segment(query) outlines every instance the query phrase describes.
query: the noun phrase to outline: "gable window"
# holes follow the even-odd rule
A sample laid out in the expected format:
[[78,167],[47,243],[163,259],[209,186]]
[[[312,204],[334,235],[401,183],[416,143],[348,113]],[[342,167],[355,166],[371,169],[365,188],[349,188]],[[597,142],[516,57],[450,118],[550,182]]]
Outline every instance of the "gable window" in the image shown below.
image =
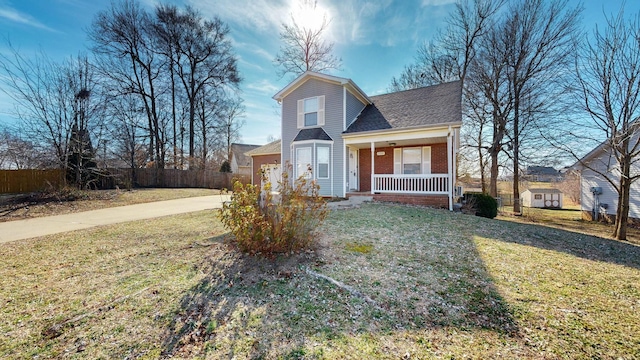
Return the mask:
[[431,146],[425,146],[423,147],[394,148],[394,174],[431,174]]
[[317,148],[317,179],[328,179],[329,177],[330,150],[329,147],[322,146]]
[[308,168],[312,165],[311,152],[311,147],[304,147],[296,149],[296,179],[302,176],[305,178],[311,178],[312,175]]
[[325,101],[325,95],[297,100],[297,127],[299,128],[319,126],[323,126],[325,123],[324,115],[325,111],[324,107]]

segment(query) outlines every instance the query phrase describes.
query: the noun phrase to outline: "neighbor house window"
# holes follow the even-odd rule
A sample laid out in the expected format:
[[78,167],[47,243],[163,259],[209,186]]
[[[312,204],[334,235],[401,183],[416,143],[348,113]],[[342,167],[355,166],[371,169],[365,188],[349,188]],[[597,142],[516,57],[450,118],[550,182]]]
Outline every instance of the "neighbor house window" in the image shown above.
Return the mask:
[[314,126],[318,125],[318,100],[317,96],[312,98],[304,99],[304,127],[310,126]]
[[312,175],[309,169],[312,163],[311,154],[311,147],[304,147],[296,149],[296,178],[303,176],[303,177],[307,178],[311,178]]
[[542,195],[540,194],[535,194],[534,197],[535,200],[542,200]]
[[394,174],[427,174],[431,173],[431,146],[426,146],[422,147],[394,148]]
[[317,147],[317,179],[328,179],[329,177],[330,148],[328,147]]

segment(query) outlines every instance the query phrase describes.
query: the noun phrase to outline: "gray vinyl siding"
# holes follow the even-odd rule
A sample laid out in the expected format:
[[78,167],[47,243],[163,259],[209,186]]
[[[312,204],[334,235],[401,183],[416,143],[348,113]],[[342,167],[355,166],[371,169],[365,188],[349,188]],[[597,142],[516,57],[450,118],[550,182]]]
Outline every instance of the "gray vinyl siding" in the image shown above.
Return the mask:
[[[351,93],[347,90],[347,97],[346,95],[347,100],[346,105],[346,127],[348,127],[355,121],[357,116],[359,115],[366,105],[361,102]],[[349,167],[349,162],[347,159],[345,168],[348,175],[351,170]],[[347,154],[348,156],[348,150],[346,150]],[[346,180],[349,182],[349,179]]]
[[[322,128],[333,140],[333,145],[331,150],[330,179],[318,180],[321,190],[321,195],[326,196],[342,195],[343,185],[344,144],[341,136],[343,129],[343,90],[342,86],[314,79],[309,79],[285,97],[282,102],[282,138],[283,148],[282,159],[283,163],[289,162],[295,166],[292,156],[296,153],[291,151],[291,143],[299,131],[297,127],[297,100],[306,98],[325,95],[325,124]],[[333,194],[331,190],[331,185],[329,181],[333,181]],[[307,143],[300,146],[311,146]],[[313,158],[315,164],[315,152]]]
[[[595,199],[591,191],[591,187],[602,187],[602,194],[598,196],[600,204],[608,204],[606,211],[608,215],[616,215],[618,200],[618,194],[615,188],[600,174],[590,169],[584,168],[581,173],[581,209],[584,211],[592,211]],[[589,162],[589,165],[603,173],[607,173],[607,170],[612,171],[609,174],[614,183],[619,184],[619,178],[618,173],[615,169],[615,165],[609,164],[608,155],[604,155]],[[631,185],[629,217],[640,219],[640,182],[636,181]],[[635,165],[636,171],[640,171],[640,165]],[[610,160],[615,164],[615,160]]]
[[354,122],[357,116],[362,110],[366,106],[357,99],[354,95],[347,91],[347,98],[346,111],[347,115],[346,118],[346,128]]

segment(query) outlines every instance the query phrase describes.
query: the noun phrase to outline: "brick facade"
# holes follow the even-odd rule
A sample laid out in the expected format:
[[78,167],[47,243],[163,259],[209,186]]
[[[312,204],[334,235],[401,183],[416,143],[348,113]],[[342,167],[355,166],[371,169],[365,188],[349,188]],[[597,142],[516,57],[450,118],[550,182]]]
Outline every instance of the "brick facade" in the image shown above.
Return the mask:
[[257,185],[261,185],[261,179],[259,173],[263,164],[280,164],[281,160],[281,154],[271,154],[269,155],[256,155],[252,157],[253,161],[252,162],[252,184]]
[[[436,174],[445,174],[448,172],[447,153],[447,143],[441,143],[439,144],[431,144],[425,146],[431,146],[431,173]],[[371,149],[359,149],[359,165],[360,187],[359,191],[364,192],[371,191]],[[374,160],[375,168],[375,174],[393,174],[394,170],[394,160],[393,147],[375,148],[376,155]],[[385,155],[377,155],[383,151]],[[417,145],[410,147],[424,146],[426,145]]]
[[447,196],[443,195],[425,195],[403,194],[375,194],[373,195],[365,193],[357,193],[355,194],[349,194],[349,196],[372,196],[375,201],[399,203],[414,205],[428,206],[430,207],[448,209],[449,207],[449,200]]

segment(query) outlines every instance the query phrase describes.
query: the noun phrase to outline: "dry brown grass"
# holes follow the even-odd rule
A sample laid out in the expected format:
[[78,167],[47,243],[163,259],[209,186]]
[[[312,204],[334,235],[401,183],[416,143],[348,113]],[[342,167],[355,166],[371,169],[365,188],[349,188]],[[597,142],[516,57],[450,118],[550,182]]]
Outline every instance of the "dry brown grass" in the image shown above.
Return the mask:
[[[611,358],[632,359],[640,356],[640,247],[554,228],[482,218],[417,207],[368,203],[360,208],[331,212],[318,248],[312,252],[269,260],[239,254],[221,241],[222,229],[210,211],[124,224],[1,245],[0,251],[0,358],[153,358],[162,357],[226,359],[233,358],[381,358]],[[310,273],[328,276],[356,291],[349,291]]]
[[190,188],[180,188],[176,189],[145,189],[123,190],[88,190],[84,191],[72,189],[64,189],[59,191],[13,196],[4,196],[0,198],[0,222],[55,215],[93,210],[105,208],[190,197],[214,195],[221,193],[219,190]]
[[[579,205],[572,205],[562,209],[545,209],[524,207],[521,216],[515,216],[508,210],[500,212],[498,219],[515,222],[532,224],[571,231],[604,238],[611,238],[614,231],[613,224],[609,223],[583,220],[581,211]],[[640,228],[637,226],[628,226],[627,241],[640,246]]]

